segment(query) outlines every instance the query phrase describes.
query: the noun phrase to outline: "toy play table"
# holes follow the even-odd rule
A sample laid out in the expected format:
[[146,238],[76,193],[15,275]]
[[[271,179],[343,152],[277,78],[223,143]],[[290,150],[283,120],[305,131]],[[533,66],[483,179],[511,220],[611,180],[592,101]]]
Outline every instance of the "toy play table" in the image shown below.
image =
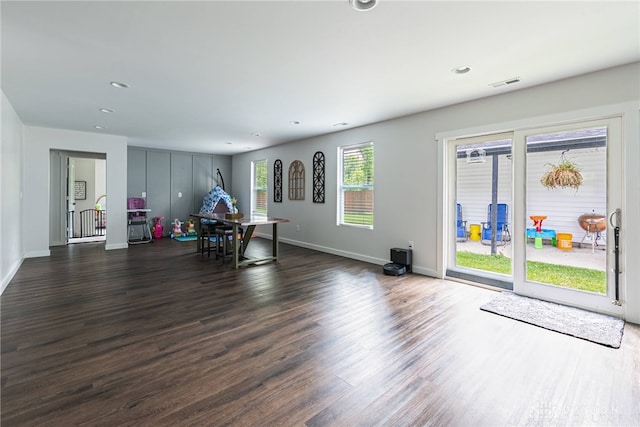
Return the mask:
[[534,223],[534,228],[527,228],[527,238],[534,238],[534,247],[538,249],[542,249],[542,239],[551,239],[553,245],[555,244],[556,238],[556,234],[555,230],[551,229],[542,229],[542,223],[548,216],[533,215],[529,217]]

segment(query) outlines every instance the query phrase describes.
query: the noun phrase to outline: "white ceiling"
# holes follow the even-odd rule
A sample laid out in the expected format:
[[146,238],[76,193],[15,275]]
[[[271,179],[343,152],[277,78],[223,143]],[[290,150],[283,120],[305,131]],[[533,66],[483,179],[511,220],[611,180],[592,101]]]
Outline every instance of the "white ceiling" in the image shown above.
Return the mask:
[[[640,60],[640,1],[541,2],[431,1],[381,0],[376,8],[367,12],[354,11],[346,0],[314,1],[149,1],[13,2],[1,1],[2,23],[2,89],[25,124],[128,136],[130,145],[220,154],[232,154],[332,132],[519,89]],[[522,82],[494,89],[489,84],[519,76]],[[467,65],[473,67],[469,74],[454,75],[452,68]],[[128,89],[112,88],[110,81],[126,82]],[[101,113],[100,108],[113,109],[113,114]],[[333,126],[344,121],[348,126]]]

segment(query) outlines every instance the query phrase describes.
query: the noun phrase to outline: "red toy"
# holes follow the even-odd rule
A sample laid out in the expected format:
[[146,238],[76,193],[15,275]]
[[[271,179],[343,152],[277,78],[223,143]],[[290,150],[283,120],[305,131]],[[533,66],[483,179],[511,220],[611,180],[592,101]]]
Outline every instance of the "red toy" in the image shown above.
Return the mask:
[[533,222],[534,228],[535,226],[535,231],[539,233],[540,232],[542,231],[542,222],[548,217],[546,216],[530,216],[530,218]]
[[162,224],[164,217],[159,216],[155,217],[154,216],[153,234],[153,238],[155,239],[159,239],[163,237],[163,234],[164,228]]

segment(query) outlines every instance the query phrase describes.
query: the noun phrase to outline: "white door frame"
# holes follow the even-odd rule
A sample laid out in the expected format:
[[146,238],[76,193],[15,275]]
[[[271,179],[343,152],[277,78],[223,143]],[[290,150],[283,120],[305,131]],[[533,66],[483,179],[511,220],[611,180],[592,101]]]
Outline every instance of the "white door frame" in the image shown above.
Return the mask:
[[[438,159],[437,170],[437,204],[442,208],[437,210],[436,227],[436,275],[440,278],[445,278],[449,245],[447,241],[450,231],[455,222],[449,219],[456,214],[451,212],[447,202],[448,180],[452,168],[447,163],[446,147],[448,139],[467,137],[512,131],[520,131],[528,129],[614,117],[622,117],[623,125],[624,192],[623,203],[622,227],[625,231],[625,238],[621,242],[621,261],[626,267],[620,276],[620,296],[622,303],[622,317],[629,321],[640,323],[640,287],[628,287],[627,277],[640,276],[640,264],[635,261],[640,258],[640,245],[635,244],[630,246],[627,242],[640,241],[640,228],[635,224],[631,228],[629,218],[640,218],[640,199],[636,196],[640,188],[640,145],[636,143],[640,137],[640,105],[636,102],[625,102],[551,114],[504,122],[500,122],[468,128],[437,132],[435,138]],[[626,260],[633,260],[631,265]]]

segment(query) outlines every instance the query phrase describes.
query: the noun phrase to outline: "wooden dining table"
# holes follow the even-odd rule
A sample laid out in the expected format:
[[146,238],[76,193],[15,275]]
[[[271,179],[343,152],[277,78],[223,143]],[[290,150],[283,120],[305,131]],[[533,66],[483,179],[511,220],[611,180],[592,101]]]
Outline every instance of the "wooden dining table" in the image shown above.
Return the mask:
[[[232,227],[232,242],[233,248],[232,253],[233,261],[233,265],[236,269],[243,266],[278,260],[278,247],[279,243],[278,228],[278,224],[289,222],[289,219],[281,218],[276,218],[259,215],[252,215],[240,218],[229,218],[223,213],[194,213],[189,216],[195,218],[196,228],[199,237],[201,236],[202,228],[202,223],[201,219],[213,220],[220,224]],[[255,258],[246,256],[245,253],[249,244],[256,227],[262,225],[272,225],[272,256],[268,257]],[[246,228],[240,246],[239,232],[241,227]],[[197,240],[197,250],[199,254],[202,249],[202,243],[200,237]]]

